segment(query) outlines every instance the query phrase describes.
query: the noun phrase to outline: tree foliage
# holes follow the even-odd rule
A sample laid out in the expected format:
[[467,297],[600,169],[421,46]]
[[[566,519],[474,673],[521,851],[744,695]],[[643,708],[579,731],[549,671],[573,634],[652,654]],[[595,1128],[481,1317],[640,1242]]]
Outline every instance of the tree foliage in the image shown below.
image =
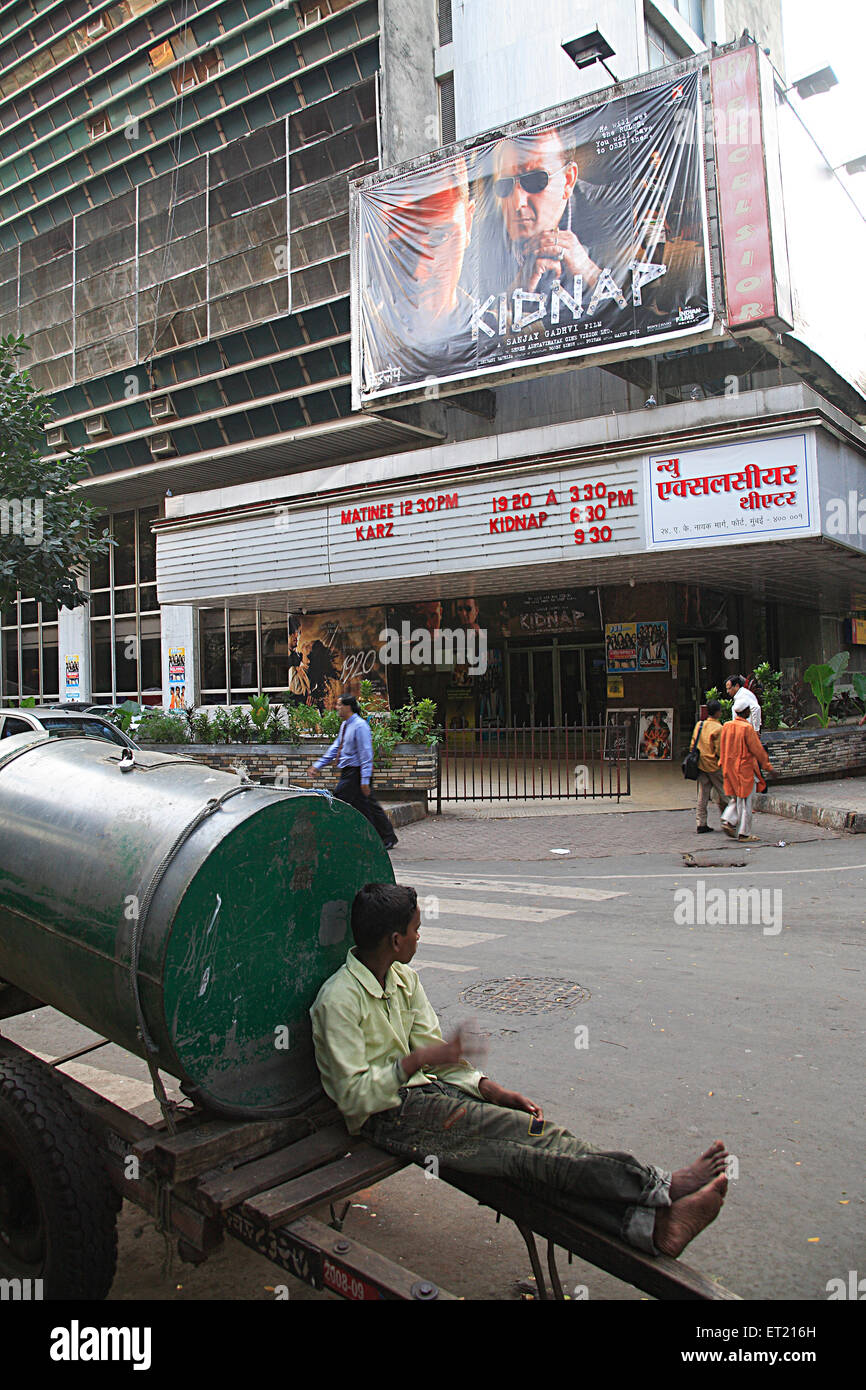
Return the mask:
[[87,564],[106,554],[112,542],[107,529],[102,528],[97,509],[79,497],[73,487],[88,470],[82,451],[74,451],[50,462],[43,455],[44,432],[53,415],[51,403],[34,385],[27,370],[19,362],[26,348],[23,338],[10,335],[0,340],[0,608],[10,606],[19,590],[23,596],[54,606],[76,608],[88,597],[79,589],[76,577]]

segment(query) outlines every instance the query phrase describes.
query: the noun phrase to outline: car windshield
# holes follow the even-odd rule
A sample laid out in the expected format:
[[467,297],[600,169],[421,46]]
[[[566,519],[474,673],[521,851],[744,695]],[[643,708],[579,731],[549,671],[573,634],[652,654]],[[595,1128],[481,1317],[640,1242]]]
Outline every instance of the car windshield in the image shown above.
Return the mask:
[[118,730],[102,719],[75,718],[53,718],[47,714],[40,717],[40,722],[51,735],[60,737],[67,736],[81,736],[99,738],[126,747],[127,743]]

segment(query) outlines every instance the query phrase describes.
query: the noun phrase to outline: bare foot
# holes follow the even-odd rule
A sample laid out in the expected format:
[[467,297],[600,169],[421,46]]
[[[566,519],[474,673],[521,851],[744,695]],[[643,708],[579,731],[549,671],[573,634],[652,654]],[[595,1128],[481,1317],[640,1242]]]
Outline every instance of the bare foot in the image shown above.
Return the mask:
[[728,1179],[723,1174],[716,1177],[697,1192],[677,1200],[668,1208],[659,1209],[656,1214],[654,1233],[654,1242],[660,1253],[676,1258],[697,1235],[715,1219],[721,1209],[728,1186]]
[[722,1140],[714,1142],[694,1163],[673,1173],[670,1191],[671,1203],[699,1190],[717,1176],[725,1171],[728,1153]]

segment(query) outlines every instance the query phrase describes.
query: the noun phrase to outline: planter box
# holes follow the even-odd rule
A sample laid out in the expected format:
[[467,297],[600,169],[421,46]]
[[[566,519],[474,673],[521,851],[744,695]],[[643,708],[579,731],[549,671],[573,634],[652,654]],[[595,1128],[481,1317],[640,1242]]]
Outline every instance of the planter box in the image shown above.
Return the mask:
[[778,782],[794,782],[824,780],[855,774],[866,769],[866,725],[862,728],[855,724],[809,729],[783,730],[762,732],[760,736],[776,772],[769,785],[773,786]]
[[[334,762],[320,773],[312,775],[312,764],[328,750],[332,740],[306,739],[300,745],[284,744],[222,744],[210,745],[142,743],[141,748],[191,758],[217,770],[225,771],[244,770],[252,781],[280,785],[334,787],[338,781]],[[436,788],[439,750],[436,746],[401,743],[396,745],[387,767],[374,764],[374,787],[377,793],[427,792]]]

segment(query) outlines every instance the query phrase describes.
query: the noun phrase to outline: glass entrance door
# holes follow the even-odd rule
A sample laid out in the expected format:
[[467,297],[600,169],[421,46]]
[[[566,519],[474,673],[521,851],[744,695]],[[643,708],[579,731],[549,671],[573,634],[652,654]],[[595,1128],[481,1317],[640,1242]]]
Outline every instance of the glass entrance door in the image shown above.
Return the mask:
[[703,639],[677,641],[677,681],[676,688],[678,721],[680,742],[684,748],[699,717],[700,708],[704,694],[703,685],[707,667],[706,647]]
[[564,646],[555,642],[551,647],[508,649],[509,686],[509,718],[512,725],[529,727],[595,724],[604,724],[607,689],[604,646]]
[[535,648],[531,649],[511,649],[508,654],[509,672],[510,724],[520,727],[533,727],[557,723],[557,690],[554,679],[555,652],[553,648]]

